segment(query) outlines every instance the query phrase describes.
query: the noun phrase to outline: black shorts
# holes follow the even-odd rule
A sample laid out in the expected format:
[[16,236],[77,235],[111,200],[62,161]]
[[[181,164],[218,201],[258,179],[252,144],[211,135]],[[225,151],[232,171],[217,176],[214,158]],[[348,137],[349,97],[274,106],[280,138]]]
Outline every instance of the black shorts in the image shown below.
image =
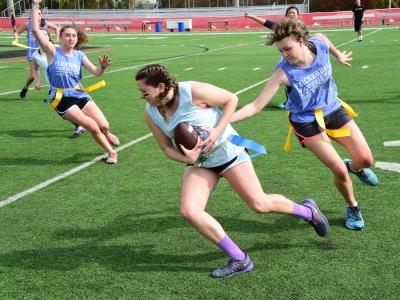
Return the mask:
[[[316,120],[315,121],[306,123],[298,123],[291,121],[289,122],[292,124],[296,136],[304,148],[303,143],[310,138],[319,134],[324,131],[322,128],[320,128]],[[339,109],[324,117],[326,129],[338,129],[342,127],[353,119],[346,112],[342,106]]]
[[361,30],[363,21],[359,20],[361,21],[354,21],[354,30],[357,32]]
[[69,110],[72,106],[77,105],[81,110],[93,99],[87,97],[83,98],[67,97],[62,97],[60,102],[59,103],[56,108],[57,113],[62,117],[66,114],[67,114]]

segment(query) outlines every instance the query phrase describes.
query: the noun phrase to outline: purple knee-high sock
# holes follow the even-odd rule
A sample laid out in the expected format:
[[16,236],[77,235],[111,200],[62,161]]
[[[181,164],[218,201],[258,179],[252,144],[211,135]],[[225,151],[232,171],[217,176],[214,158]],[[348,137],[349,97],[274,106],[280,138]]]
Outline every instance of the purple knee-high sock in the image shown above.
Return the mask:
[[312,218],[312,212],[310,208],[306,206],[295,203],[294,202],[293,210],[292,214],[296,216],[300,217],[307,221],[310,221]]
[[228,235],[224,235],[226,236],[216,245],[220,248],[231,258],[235,259],[236,260],[241,260],[245,259],[246,256],[244,252],[230,239]]

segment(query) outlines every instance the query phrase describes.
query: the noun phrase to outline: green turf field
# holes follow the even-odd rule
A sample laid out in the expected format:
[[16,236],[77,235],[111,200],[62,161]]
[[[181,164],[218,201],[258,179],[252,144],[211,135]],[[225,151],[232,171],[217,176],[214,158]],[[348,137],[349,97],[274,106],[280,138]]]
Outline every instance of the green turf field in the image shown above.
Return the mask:
[[[364,232],[348,231],[344,226],[344,202],[332,183],[332,176],[324,166],[292,139],[293,149],[289,155],[282,151],[287,129],[287,112],[277,109],[276,105],[284,100],[283,90],[263,112],[255,117],[234,125],[241,135],[255,140],[267,147],[270,154],[254,158],[253,163],[267,193],[281,193],[298,202],[310,196],[316,199],[330,221],[331,229],[328,238],[319,238],[310,226],[300,219],[278,215],[256,215],[222,180],[209,202],[208,211],[219,220],[227,232],[242,248],[249,252],[255,266],[251,273],[222,280],[210,279],[209,272],[226,262],[225,255],[184,221],[179,214],[180,185],[184,166],[167,159],[158,148],[143,120],[144,101],[140,99],[133,76],[142,65],[157,62],[165,65],[181,80],[205,81],[238,93],[241,107],[258,95],[280,56],[275,47],[264,47],[265,32],[219,32],[213,33],[92,34],[90,45],[94,48],[87,55],[95,63],[98,55],[109,54],[114,62],[102,77],[108,86],[91,94],[110,121],[112,131],[121,139],[118,164],[113,167],[95,159],[104,153],[88,134],[72,139],[73,126],[60,118],[43,103],[47,93],[46,87],[41,91],[30,90],[25,101],[18,97],[27,75],[26,62],[7,62],[0,60],[0,178],[0,299],[334,299],[398,299],[400,291],[399,217],[400,173],[374,169],[380,180],[379,187],[365,187],[355,177],[353,181],[356,196],[363,210],[366,226]],[[339,49],[353,51],[352,69],[341,66],[331,58],[340,97],[348,102],[360,115],[357,121],[368,141],[376,161],[400,163],[400,147],[384,147],[383,142],[399,140],[400,120],[399,62],[400,30],[387,27],[364,30],[365,40],[359,44],[352,29],[324,31]],[[10,35],[0,32],[0,58],[13,56]],[[86,74],[83,84],[95,83],[98,79]],[[58,175],[63,179],[49,184]]]

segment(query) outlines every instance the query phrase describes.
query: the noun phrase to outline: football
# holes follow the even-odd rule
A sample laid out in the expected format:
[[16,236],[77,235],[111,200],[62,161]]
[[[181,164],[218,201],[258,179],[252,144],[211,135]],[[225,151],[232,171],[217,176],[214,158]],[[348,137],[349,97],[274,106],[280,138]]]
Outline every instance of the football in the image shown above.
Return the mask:
[[179,145],[183,145],[185,148],[190,150],[193,149],[197,142],[199,136],[201,138],[200,139],[204,141],[208,138],[208,132],[200,127],[198,126],[194,126],[188,123],[184,122],[182,122],[177,125],[174,130],[174,142],[177,149],[182,153],[184,153]]

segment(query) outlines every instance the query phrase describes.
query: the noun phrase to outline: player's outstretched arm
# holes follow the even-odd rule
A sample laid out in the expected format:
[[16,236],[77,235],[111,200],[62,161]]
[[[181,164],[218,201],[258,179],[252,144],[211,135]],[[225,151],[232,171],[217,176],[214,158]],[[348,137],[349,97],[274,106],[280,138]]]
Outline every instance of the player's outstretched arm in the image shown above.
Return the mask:
[[258,23],[262,25],[264,25],[266,21],[266,19],[264,18],[259,17],[251,14],[247,12],[245,12],[244,15],[246,18],[250,18],[257,22]]
[[284,84],[288,85],[287,81],[287,77],[282,69],[279,68],[272,74],[271,78],[267,82],[263,90],[257,98],[234,113],[231,119],[231,122],[235,122],[243,120],[255,115],[261,111],[271,100],[274,95],[276,94],[279,89],[280,85]]
[[323,41],[328,44],[330,53],[334,56],[340,64],[351,67],[350,61],[352,61],[352,52],[348,52],[344,51],[342,52],[337,49],[329,39],[324,34],[320,33],[317,33],[313,36]]
[[55,51],[55,49],[53,45],[41,32],[41,31],[39,23],[39,4],[43,1],[41,0],[33,0],[32,3],[31,17],[32,25],[32,31],[36,38],[40,46],[44,51],[47,55],[48,61],[52,61]]

